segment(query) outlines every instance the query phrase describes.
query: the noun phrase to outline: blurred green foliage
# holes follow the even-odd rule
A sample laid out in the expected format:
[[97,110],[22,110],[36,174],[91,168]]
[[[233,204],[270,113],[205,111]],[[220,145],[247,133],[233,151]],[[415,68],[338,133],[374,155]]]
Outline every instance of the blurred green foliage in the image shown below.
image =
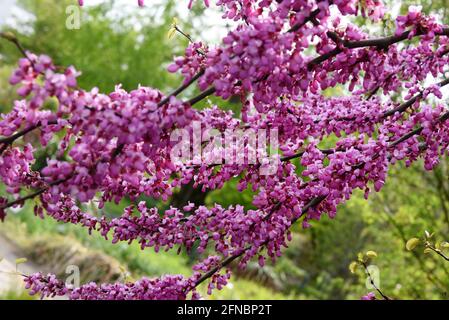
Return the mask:
[[0,294],[0,300],[35,300],[39,298],[35,296],[30,296],[28,292],[24,290],[20,291],[10,290],[12,291],[5,292],[7,293]]
[[[96,87],[105,92],[113,91],[115,84],[121,84],[125,90],[135,89],[139,84],[166,90],[179,84],[179,78],[165,71],[165,67],[171,60],[173,56],[181,54],[187,43],[186,39],[178,36],[167,42],[166,34],[172,19],[175,14],[173,0],[168,1],[164,7],[139,10],[130,21],[129,17],[107,18],[113,3],[108,1],[98,6],[86,7],[81,10],[81,28],[73,30],[66,28],[66,7],[75,3],[71,0],[54,1],[50,0],[19,0],[22,6],[33,14],[34,19],[26,19],[24,24],[20,26],[19,34],[19,38],[25,47],[32,52],[46,54],[52,57],[57,65],[64,66],[73,65],[82,72],[79,82],[80,87],[88,89]],[[6,63],[14,64],[19,56],[13,46],[2,43],[7,53],[4,57]],[[25,30],[33,30],[30,34]]]

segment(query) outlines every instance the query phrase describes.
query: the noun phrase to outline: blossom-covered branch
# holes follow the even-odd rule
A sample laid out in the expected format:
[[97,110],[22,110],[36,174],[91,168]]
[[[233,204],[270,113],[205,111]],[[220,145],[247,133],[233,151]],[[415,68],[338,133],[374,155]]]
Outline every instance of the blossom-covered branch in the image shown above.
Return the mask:
[[[143,87],[127,92],[118,85],[112,93],[104,94],[97,89],[84,90],[77,86],[78,72],[72,66],[60,71],[46,55],[37,56],[27,51],[10,80],[23,100],[17,100],[11,112],[2,116],[0,123],[1,146],[0,177],[10,195],[0,198],[0,219],[6,218],[6,209],[23,205],[28,200],[38,196],[40,201],[33,210],[38,217],[49,216],[60,222],[76,224],[97,232],[114,243],[137,241],[142,248],[190,250],[195,246],[199,252],[214,252],[194,267],[192,277],[170,276],[124,284],[87,284],[77,288],[68,288],[53,276],[39,274],[25,277],[28,288],[45,296],[66,295],[73,299],[176,299],[199,298],[195,288],[206,281],[210,291],[221,288],[229,281],[231,263],[237,261],[242,268],[255,256],[263,267],[267,258],[276,261],[291,238],[291,226],[300,220],[305,229],[325,214],[334,217],[339,205],[350,199],[355,189],[361,189],[367,198],[372,190],[379,191],[385,183],[389,166],[403,160],[408,165],[423,157],[425,169],[432,170],[449,146],[448,111],[438,100],[442,98],[441,88],[449,84],[445,74],[448,69],[449,29],[412,7],[407,15],[396,18],[396,34],[381,39],[367,34],[351,23],[342,25],[339,15],[331,15],[331,6],[342,15],[363,17],[377,21],[383,18],[384,6],[378,1],[245,1],[220,0],[216,3],[224,8],[224,18],[236,20],[239,24],[214,48],[199,42],[190,43],[183,57],[179,57],[167,68],[171,72],[180,72],[184,78],[179,88],[166,95],[156,89]],[[179,186],[191,183],[204,191],[219,189],[236,176],[238,180],[237,192],[252,188],[254,209],[248,210],[237,204],[226,207],[217,204],[207,207],[190,203],[182,208],[171,207],[164,212],[146,206],[145,201],[126,208],[121,216],[110,220],[84,212],[83,206],[97,200],[101,210],[108,201],[117,203],[126,197],[134,201],[143,196],[167,201]],[[241,118],[214,105],[199,110],[192,107],[212,94],[227,99],[237,95],[241,100]],[[263,137],[282,154],[267,155],[267,143],[251,144],[255,136],[244,136],[241,146],[227,142],[226,135],[244,130],[250,133],[273,130],[278,139]],[[32,170],[35,148],[46,146],[51,140],[59,143],[58,151],[39,172]],[[176,97],[197,82],[202,93],[185,101]],[[39,142],[22,145],[14,142],[32,132],[38,134]],[[344,95],[327,97],[323,91],[339,86],[344,89]],[[49,98],[57,101],[57,110],[48,110],[44,104]],[[395,93],[405,91],[405,102],[399,104],[393,97]],[[185,137],[194,144],[179,149],[179,140]],[[223,155],[229,156],[232,161],[211,161]],[[330,139],[335,146],[328,149],[320,147]],[[423,86],[428,77],[434,78],[435,85]],[[259,156],[255,162],[250,161],[252,153]],[[178,157],[178,153],[191,155],[186,159]],[[417,37],[406,46],[399,44]]]

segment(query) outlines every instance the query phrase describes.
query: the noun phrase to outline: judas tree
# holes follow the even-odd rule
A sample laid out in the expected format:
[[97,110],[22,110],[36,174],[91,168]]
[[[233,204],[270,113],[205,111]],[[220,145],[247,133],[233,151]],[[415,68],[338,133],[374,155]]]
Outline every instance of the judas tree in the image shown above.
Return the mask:
[[[167,71],[180,73],[185,80],[172,94],[141,86],[128,93],[119,86],[107,95],[94,88],[86,90],[77,86],[78,71],[71,67],[56,66],[49,57],[28,52],[11,33],[1,34],[19,48],[24,56],[10,80],[21,97],[0,121],[0,176],[8,194],[0,199],[0,219],[7,219],[8,209],[22,206],[26,201],[35,200],[34,212],[37,217],[50,217],[60,222],[79,225],[115,243],[136,241],[144,249],[206,252],[208,256],[193,267],[192,276],[168,275],[154,279],[143,278],[133,283],[98,284],[92,282],[73,289],[51,274],[23,275],[30,293],[46,296],[66,295],[73,299],[199,299],[197,287],[205,281],[210,291],[224,287],[231,276],[230,263],[237,263],[243,269],[251,259],[256,259],[262,267],[267,259],[276,261],[291,239],[291,227],[299,222],[305,228],[324,214],[334,218],[338,206],[348,200],[356,189],[364,190],[366,196],[383,188],[390,165],[402,160],[408,165],[422,158],[426,169],[433,170],[449,145],[448,110],[442,102],[441,88],[448,84],[449,28],[411,6],[407,15],[395,18],[395,33],[385,36],[370,35],[350,21],[358,20],[383,25],[385,8],[379,0],[239,0],[218,0],[226,19],[233,20],[235,26],[215,48],[192,40],[182,57],[176,58]],[[167,201],[178,188],[191,183],[204,192],[222,188],[225,183],[237,176],[239,180],[236,192],[252,189],[254,209],[248,210],[238,204],[227,207],[216,204],[210,207],[191,203],[181,208],[171,207],[163,212],[137,200],[143,196]],[[101,210],[107,202],[119,203],[124,197],[136,204],[126,208],[121,216],[112,219],[86,212],[86,204],[95,203]],[[213,95],[226,99],[238,97],[242,103],[239,117],[214,105],[199,109],[193,107]],[[59,141],[59,148],[39,171],[34,170],[35,152],[53,140]],[[236,130],[270,134],[243,137],[237,149],[235,141],[226,144],[227,136]],[[201,93],[186,100],[178,96],[195,84]],[[39,133],[35,142],[19,142],[31,132]],[[328,97],[329,88],[343,88],[341,95]],[[267,152],[268,147],[280,152]]]

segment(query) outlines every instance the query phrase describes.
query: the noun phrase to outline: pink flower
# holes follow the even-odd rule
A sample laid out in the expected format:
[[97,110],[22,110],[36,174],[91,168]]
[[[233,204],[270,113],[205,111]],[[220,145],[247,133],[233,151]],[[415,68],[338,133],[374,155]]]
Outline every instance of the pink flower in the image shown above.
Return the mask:
[[375,293],[371,292],[361,297],[361,300],[376,300]]

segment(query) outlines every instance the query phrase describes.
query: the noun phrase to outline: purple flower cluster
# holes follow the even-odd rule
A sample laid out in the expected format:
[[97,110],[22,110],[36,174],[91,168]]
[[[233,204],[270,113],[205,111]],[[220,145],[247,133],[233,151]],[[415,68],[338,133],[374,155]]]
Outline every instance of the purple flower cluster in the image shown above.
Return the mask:
[[65,285],[66,284],[51,274],[45,275],[39,273],[24,277],[26,288],[30,290],[31,295],[39,294],[43,297],[67,296],[70,300],[183,300],[187,299],[187,294],[190,294],[190,298],[195,300],[199,299],[199,295],[194,289],[194,283],[193,279],[187,279],[182,276],[167,276],[160,279],[153,279],[143,278],[133,283],[124,283],[104,284],[98,285],[94,283],[90,283],[83,285],[78,288],[70,288]]
[[369,293],[361,297],[361,300],[376,300],[375,293],[373,292],[369,292]]

